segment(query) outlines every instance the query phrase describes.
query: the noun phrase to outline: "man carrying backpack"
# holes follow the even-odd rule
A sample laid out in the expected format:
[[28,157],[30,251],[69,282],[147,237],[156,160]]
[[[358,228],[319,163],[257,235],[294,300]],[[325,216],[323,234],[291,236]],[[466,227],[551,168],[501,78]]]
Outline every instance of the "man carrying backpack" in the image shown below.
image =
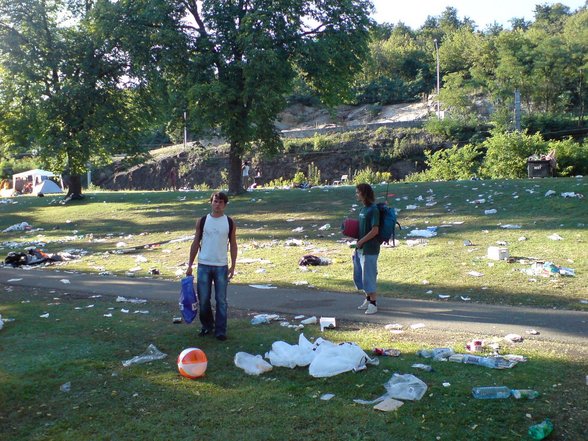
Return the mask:
[[364,183],[356,185],[356,199],[364,205],[360,211],[359,216],[359,236],[353,258],[353,278],[355,286],[359,290],[363,290],[365,294],[365,300],[357,309],[364,310],[366,315],[374,314],[378,311],[376,301],[377,296],[376,292],[377,262],[380,250],[380,243],[378,236],[380,225],[380,214],[375,202],[375,196],[372,188],[369,184]]
[[[186,276],[192,275],[192,267],[198,253],[197,282],[197,291],[199,302],[201,327],[200,336],[205,336],[214,331],[216,338],[222,341],[226,340],[227,328],[227,284],[234,274],[238,248],[236,240],[236,227],[232,219],[223,213],[228,202],[228,196],[222,192],[216,192],[210,197],[211,213],[197,220],[194,240],[190,249],[188,268],[186,272]],[[216,313],[213,318],[211,303],[211,292],[213,282],[215,290]],[[227,251],[227,244],[230,251],[231,261],[230,267],[228,266]]]

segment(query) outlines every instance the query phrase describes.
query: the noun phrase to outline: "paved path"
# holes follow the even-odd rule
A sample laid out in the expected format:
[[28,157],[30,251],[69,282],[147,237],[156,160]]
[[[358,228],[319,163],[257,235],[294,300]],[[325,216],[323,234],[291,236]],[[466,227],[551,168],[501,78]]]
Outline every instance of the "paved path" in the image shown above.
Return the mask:
[[[528,329],[537,329],[541,335],[533,338],[586,345],[588,341],[588,312],[491,305],[466,302],[428,301],[405,299],[378,298],[379,313],[368,317],[356,308],[363,300],[361,295],[338,293],[296,288],[260,289],[245,285],[229,284],[229,307],[258,312],[331,317],[343,320],[378,324],[399,323],[407,326],[417,323],[424,323],[429,330],[449,330],[469,333],[473,337],[488,335],[503,336],[511,332],[525,336]],[[83,274],[35,268],[31,270],[0,268],[0,285],[66,290],[70,292],[144,298],[150,300],[178,302],[180,282],[140,278],[132,278]],[[62,279],[70,280],[70,284],[63,284]]]

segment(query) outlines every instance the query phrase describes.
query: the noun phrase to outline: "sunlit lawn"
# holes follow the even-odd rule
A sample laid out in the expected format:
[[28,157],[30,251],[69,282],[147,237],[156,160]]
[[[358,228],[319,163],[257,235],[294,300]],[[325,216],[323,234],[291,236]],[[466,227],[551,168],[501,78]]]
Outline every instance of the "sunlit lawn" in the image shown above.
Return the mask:
[[[586,299],[588,264],[586,221],[588,217],[587,198],[560,196],[565,192],[588,194],[585,178],[505,181],[471,181],[380,185],[375,188],[380,201],[389,193],[388,201],[398,209],[401,229],[397,248],[383,248],[379,263],[380,295],[434,300],[443,295],[470,297],[475,302],[588,309],[580,300]],[[146,277],[153,268],[164,278],[178,278],[184,271],[196,219],[208,212],[208,192],[99,192],[87,194],[83,202],[61,206],[56,198],[19,197],[11,204],[0,204],[1,230],[24,220],[33,226],[33,231],[0,233],[0,253],[23,249],[27,246],[43,245],[46,252],[71,251],[84,257],[65,263],[67,270],[123,275],[132,270],[136,277]],[[308,283],[309,289],[352,292],[350,250],[340,232],[341,221],[348,216],[358,216],[353,186],[304,190],[259,190],[231,199],[227,211],[237,222],[240,252],[235,283],[269,283],[279,286]],[[526,274],[536,260],[575,270],[575,277],[545,277]],[[410,231],[437,225],[438,236],[428,239],[426,245],[407,246]],[[298,261],[306,253],[331,259],[332,265],[299,269]],[[500,245],[507,247],[515,263],[487,260],[487,248]],[[287,246],[290,239],[302,240],[302,246]],[[549,189],[555,191],[554,195],[544,196]],[[556,233],[562,240],[549,239]],[[494,208],[497,214],[484,214]],[[463,246],[467,240],[474,246]],[[485,203],[472,203],[485,198]],[[521,228],[506,229],[508,225]]]

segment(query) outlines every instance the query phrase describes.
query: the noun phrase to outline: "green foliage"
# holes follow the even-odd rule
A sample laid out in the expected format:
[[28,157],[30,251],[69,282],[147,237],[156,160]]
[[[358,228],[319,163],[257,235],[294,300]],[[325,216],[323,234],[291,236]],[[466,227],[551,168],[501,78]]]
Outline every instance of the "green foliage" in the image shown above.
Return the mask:
[[493,131],[491,137],[485,140],[482,144],[482,148],[486,150],[486,154],[480,172],[481,177],[497,179],[502,178],[523,178],[527,176],[527,159],[534,154],[545,154],[548,150],[548,144],[539,133],[533,135],[529,135],[525,132],[501,132]]
[[0,179],[7,179],[11,178],[13,174],[18,173],[32,169],[41,168],[41,163],[38,158],[30,157],[26,157],[19,159],[0,159]]
[[433,153],[429,151],[425,153],[427,158],[426,163],[429,168],[422,172],[412,174],[405,179],[410,182],[423,181],[442,181],[471,179],[473,177],[477,176],[480,164],[480,158],[482,154],[479,148],[471,144],[467,144],[461,148],[457,146],[447,149],[440,150]]
[[299,186],[308,181],[305,175],[302,171],[297,171],[294,176],[292,180],[292,182],[295,186]]
[[392,174],[389,172],[385,172],[375,171],[369,167],[364,168],[355,172],[352,179],[352,183],[355,185],[362,183],[375,184],[379,184],[383,182],[388,182],[392,180]]
[[308,174],[307,172],[308,179],[308,183],[313,186],[321,185],[322,184],[321,177],[321,172],[318,167],[313,163],[315,162],[311,162],[308,166]]
[[577,143],[571,137],[561,141],[548,141],[547,151],[555,150],[557,161],[557,173],[562,176],[587,175],[588,173],[588,140],[586,140],[582,143]]
[[471,114],[466,117],[456,117],[450,116],[439,120],[436,116],[431,116],[427,121],[425,125],[425,130],[430,133],[451,141],[469,142],[479,129],[479,123],[474,115]]

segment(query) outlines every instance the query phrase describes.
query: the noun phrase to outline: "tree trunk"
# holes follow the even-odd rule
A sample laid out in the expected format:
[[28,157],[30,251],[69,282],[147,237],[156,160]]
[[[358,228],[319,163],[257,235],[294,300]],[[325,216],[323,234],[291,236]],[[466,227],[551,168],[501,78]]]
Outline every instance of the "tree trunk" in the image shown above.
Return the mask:
[[76,200],[83,199],[82,190],[81,179],[81,175],[69,175],[65,177],[64,182],[68,190],[65,199],[68,200]]
[[244,192],[242,181],[241,162],[240,148],[236,142],[231,141],[229,156],[229,193],[234,195],[239,194]]

